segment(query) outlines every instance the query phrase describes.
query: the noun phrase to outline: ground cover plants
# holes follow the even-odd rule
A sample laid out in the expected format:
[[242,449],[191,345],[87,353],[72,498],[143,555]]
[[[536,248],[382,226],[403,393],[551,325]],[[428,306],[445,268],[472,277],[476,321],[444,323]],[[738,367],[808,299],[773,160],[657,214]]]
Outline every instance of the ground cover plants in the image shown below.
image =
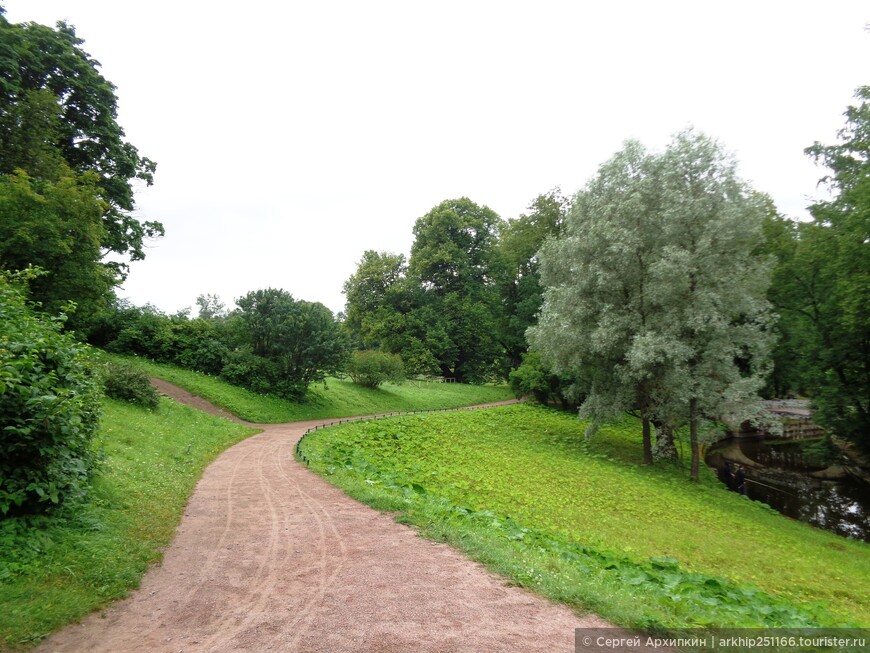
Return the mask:
[[300,459],[353,496],[381,510],[397,512],[399,520],[418,525],[425,535],[448,541],[517,583],[627,626],[656,629],[696,626],[792,626],[870,625],[870,549],[866,544],[842,538],[783,517],[767,507],[725,490],[707,473],[697,485],[686,481],[687,471],[680,466],[640,466],[636,424],[628,421],[602,429],[592,441],[584,441],[585,425],[571,415],[533,406],[522,405],[484,411],[407,416],[349,424],[320,431],[305,438],[299,450]]
[[121,401],[105,400],[102,420],[95,442],[103,460],[87,501],[70,505],[50,516],[0,520],[0,649],[16,650],[40,639],[52,630],[118,598],[137,586],[147,566],[160,558],[161,551],[171,539],[188,498],[206,465],[227,447],[257,431],[220,419],[164,399],[154,412]]
[[382,413],[459,407],[505,400],[514,397],[509,389],[503,386],[454,384],[421,382],[407,382],[400,385],[386,383],[376,389],[363,387],[349,380],[330,378],[325,385],[311,386],[304,402],[293,402],[268,395],[260,395],[232,385],[216,377],[138,358],[110,356],[110,360],[126,361],[139,367],[148,373],[174,383],[246,420],[256,423],[276,423]]

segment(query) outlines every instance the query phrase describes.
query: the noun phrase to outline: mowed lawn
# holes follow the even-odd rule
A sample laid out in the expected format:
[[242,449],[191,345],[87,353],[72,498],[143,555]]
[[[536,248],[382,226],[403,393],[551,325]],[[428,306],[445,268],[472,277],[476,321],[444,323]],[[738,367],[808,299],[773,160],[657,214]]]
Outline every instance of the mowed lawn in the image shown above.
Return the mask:
[[[721,611],[715,591],[708,599],[711,616],[684,617],[652,605],[682,600],[675,590],[663,599],[654,593],[644,596],[644,588],[650,579],[665,586],[680,583],[679,574],[711,575],[714,580],[694,579],[715,587],[717,577],[749,590],[733,599],[750,605],[768,600],[754,595],[752,587],[788,603],[824,613],[822,622],[870,625],[870,547],[788,519],[765,506],[723,489],[708,472],[700,484],[689,483],[685,469],[672,466],[640,466],[640,428],[633,419],[602,429],[591,442],[584,441],[585,424],[568,414],[524,405],[477,412],[401,417],[331,428],[307,438],[302,451],[312,467],[357,496],[383,508],[407,512],[405,518],[463,546],[463,540],[483,537],[478,530],[450,535],[450,526],[438,527],[439,502],[454,507],[445,522],[458,521],[454,513],[492,514],[504,538],[574,543],[603,555],[601,567],[638,564],[640,571],[625,571],[612,586],[605,582],[602,591],[613,592],[615,604],[609,608],[583,598],[575,599],[629,625],[664,623],[671,626],[716,623]],[[546,556],[538,562],[544,567],[527,576],[570,573],[560,564],[572,554],[555,545],[559,565]],[[659,580],[656,569],[677,566],[672,579]],[[764,623],[765,607],[759,604],[758,615],[743,624]],[[728,625],[740,624],[742,606],[737,606]],[[646,600],[651,610],[636,609],[628,603]],[[416,507],[417,498],[426,498],[429,509]],[[384,497],[393,492],[396,502]]]

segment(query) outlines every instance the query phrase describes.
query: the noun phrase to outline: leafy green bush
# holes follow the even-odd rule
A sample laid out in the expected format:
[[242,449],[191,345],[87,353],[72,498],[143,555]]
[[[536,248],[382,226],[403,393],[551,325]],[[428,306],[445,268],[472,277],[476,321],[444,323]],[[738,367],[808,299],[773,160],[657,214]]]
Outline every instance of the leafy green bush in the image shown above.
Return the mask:
[[147,374],[142,370],[129,365],[109,363],[104,367],[103,382],[106,396],[142,406],[152,410],[157,408],[159,404],[159,394],[151,383]]
[[277,388],[281,381],[280,369],[275,362],[264,357],[256,355],[245,349],[241,349],[232,352],[228,355],[220,376],[230,384],[246,388],[258,394],[267,394],[274,393],[280,396],[294,396],[293,387],[283,389],[289,391],[282,395]]
[[375,389],[385,382],[402,383],[405,379],[405,371],[400,355],[371,350],[354,351],[351,356],[346,373],[356,384]]
[[543,404],[558,402],[565,409],[578,404],[578,394],[574,388],[575,380],[566,375],[556,375],[543,363],[538,352],[531,351],[523,355],[523,362],[518,368],[510,372],[509,379],[510,386],[515,395],[520,398],[531,395],[537,401]]
[[47,509],[83,492],[95,459],[90,445],[99,421],[99,389],[86,359],[85,347],[59,331],[64,318],[40,319],[26,303],[23,292],[5,277],[0,274],[0,434],[0,515],[31,512]]
[[215,375],[221,372],[228,350],[225,320],[216,319],[191,319],[183,312],[170,316],[164,314],[153,306],[135,307],[124,301],[119,301],[100,315],[99,319],[93,321],[88,334],[88,342],[113,353],[132,354],[202,372]]

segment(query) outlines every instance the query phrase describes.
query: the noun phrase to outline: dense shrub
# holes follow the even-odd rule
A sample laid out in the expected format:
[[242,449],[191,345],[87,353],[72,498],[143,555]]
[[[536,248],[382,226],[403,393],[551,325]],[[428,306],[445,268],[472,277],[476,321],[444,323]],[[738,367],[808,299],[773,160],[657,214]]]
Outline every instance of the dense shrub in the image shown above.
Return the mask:
[[0,516],[45,510],[83,492],[95,460],[90,444],[98,426],[100,392],[86,358],[86,348],[59,330],[63,319],[39,318],[26,303],[22,291],[0,274]]
[[136,307],[120,300],[94,322],[88,334],[88,342],[113,353],[130,354],[221,377],[229,382],[262,394],[270,394],[294,400],[302,398],[310,385],[340,371],[345,365],[348,347],[347,338],[330,310],[322,304],[297,300],[284,290],[267,289],[249,293],[238,300],[238,310],[226,315],[210,306],[208,297],[201,297],[207,317],[190,319],[185,310],[169,317],[152,306]]
[[153,410],[159,406],[159,394],[151,383],[147,374],[143,371],[129,365],[110,363],[105,366],[103,373],[103,382],[106,395],[110,397],[138,405]]
[[385,382],[401,383],[405,380],[405,372],[401,357],[397,355],[373,350],[354,351],[348,364],[346,372],[356,384],[375,389]]
[[228,353],[225,319],[209,319],[199,318],[191,319],[183,312],[170,316],[164,314],[153,306],[135,307],[124,301],[118,301],[114,306],[107,310],[92,325],[87,337],[90,343],[114,353],[131,354],[213,375],[220,374]]
[[510,387],[517,397],[531,396],[537,401],[544,404],[558,403],[564,408],[577,406],[580,402],[576,389],[575,380],[565,375],[556,375],[543,363],[538,352],[529,352],[523,355],[523,361],[521,365],[510,373],[509,379]]
[[259,394],[277,393],[276,388],[280,381],[280,368],[275,362],[261,356],[256,355],[245,349],[239,349],[229,354],[220,376],[231,384],[247,388]]

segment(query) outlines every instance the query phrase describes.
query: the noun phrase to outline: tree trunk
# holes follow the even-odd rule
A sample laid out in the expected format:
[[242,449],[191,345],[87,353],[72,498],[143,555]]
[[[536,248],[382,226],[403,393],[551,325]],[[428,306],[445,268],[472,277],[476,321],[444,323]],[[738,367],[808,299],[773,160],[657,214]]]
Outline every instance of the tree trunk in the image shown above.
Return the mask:
[[648,417],[644,416],[642,419],[643,443],[644,465],[653,465],[650,421]]
[[656,461],[675,462],[678,458],[674,435],[671,425],[663,421],[653,420],[656,433],[655,445],[653,449],[653,456]]
[[698,436],[697,399],[691,398],[689,406],[690,432],[691,458],[690,480],[696,483],[699,479],[700,456]]

